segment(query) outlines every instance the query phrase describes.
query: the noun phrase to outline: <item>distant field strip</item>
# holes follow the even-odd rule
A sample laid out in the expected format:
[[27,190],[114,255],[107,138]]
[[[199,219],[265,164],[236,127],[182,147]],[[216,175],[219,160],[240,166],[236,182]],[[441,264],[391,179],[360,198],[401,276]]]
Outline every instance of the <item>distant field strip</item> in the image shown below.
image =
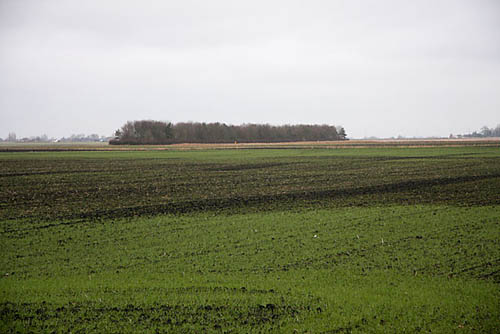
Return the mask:
[[191,143],[164,145],[110,145],[107,143],[96,142],[84,143],[0,143],[0,152],[70,152],[74,151],[78,152],[107,151],[160,151],[167,150],[171,151],[182,150],[247,149],[251,150],[272,148],[277,149],[289,149],[304,148],[308,149],[321,148],[375,148],[386,147],[390,148],[425,147],[500,147],[500,138],[492,138],[444,139],[390,139],[368,140],[312,141],[287,142],[265,143],[237,143],[223,144],[219,143],[209,144],[195,144]]

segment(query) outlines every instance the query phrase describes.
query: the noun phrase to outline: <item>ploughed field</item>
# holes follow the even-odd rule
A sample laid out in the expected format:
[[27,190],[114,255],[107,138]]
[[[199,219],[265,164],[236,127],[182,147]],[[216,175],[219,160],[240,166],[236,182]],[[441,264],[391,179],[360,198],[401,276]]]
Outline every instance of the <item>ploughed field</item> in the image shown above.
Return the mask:
[[435,147],[303,148],[215,149],[184,151],[124,151],[0,152],[0,333],[48,332],[229,333],[268,332],[299,333],[500,333],[500,146]]

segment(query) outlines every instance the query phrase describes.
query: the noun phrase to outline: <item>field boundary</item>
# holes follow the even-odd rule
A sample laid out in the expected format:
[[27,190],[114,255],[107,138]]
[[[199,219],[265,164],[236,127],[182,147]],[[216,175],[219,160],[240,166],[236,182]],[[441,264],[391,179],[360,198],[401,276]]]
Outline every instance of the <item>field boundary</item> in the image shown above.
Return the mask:
[[194,144],[188,143],[164,145],[111,145],[104,143],[0,143],[0,152],[60,152],[83,151],[150,151],[173,150],[199,150],[222,149],[294,149],[299,148],[318,149],[323,148],[327,149],[346,148],[361,148],[392,147],[396,148],[415,147],[458,147],[469,146],[492,147],[500,147],[500,138],[476,138],[472,139],[411,139],[397,140],[391,139],[369,140],[316,141],[283,142],[269,143],[241,143],[221,144],[217,143],[211,144]]

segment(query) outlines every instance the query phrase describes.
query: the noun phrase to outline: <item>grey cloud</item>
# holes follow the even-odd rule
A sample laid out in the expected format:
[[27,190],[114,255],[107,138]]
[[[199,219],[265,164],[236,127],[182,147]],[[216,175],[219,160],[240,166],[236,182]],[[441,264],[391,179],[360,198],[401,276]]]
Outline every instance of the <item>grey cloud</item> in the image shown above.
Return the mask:
[[301,122],[343,124],[351,136],[426,136],[472,131],[483,125],[495,126],[499,121],[500,91],[500,6],[498,1],[481,0],[407,1],[149,1],[25,1],[3,0],[0,5],[0,135],[4,138],[10,130],[22,136],[43,133],[58,136],[79,132],[109,134],[127,120],[148,118],[177,121],[268,122],[276,124]]

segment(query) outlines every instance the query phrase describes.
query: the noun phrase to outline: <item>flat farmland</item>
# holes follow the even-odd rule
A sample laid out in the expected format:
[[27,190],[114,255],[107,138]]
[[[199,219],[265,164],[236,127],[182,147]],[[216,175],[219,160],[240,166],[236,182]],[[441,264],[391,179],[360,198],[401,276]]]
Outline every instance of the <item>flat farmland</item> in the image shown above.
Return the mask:
[[232,146],[133,150],[128,148],[85,150],[19,147],[0,152],[0,239],[2,247],[0,262],[0,331],[8,333],[46,332],[51,333],[144,333],[406,333],[500,333],[500,147],[496,141],[471,145],[424,145],[333,148],[329,145]]

